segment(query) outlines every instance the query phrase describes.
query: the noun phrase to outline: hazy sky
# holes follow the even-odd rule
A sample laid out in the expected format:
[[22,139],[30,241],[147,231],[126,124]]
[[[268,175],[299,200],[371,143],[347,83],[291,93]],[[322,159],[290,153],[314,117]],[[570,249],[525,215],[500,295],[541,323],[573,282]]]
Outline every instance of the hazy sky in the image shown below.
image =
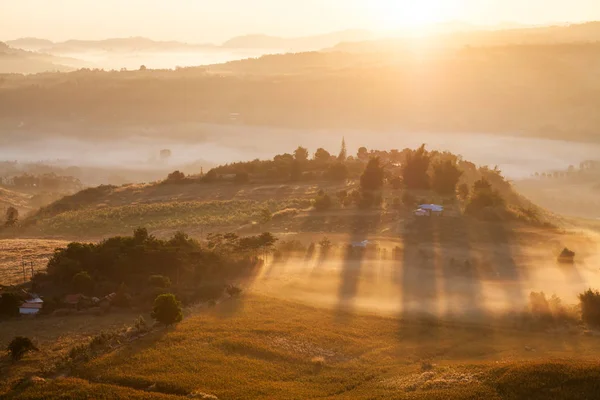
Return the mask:
[[286,36],[307,35],[351,28],[361,28],[373,30],[391,30],[444,21],[461,21],[482,24],[493,24],[506,21],[535,24],[592,20],[600,20],[600,0],[337,0],[0,0],[0,40],[31,36],[60,40],[72,38],[91,38],[143,36],[159,39],[170,39],[200,42],[218,42],[240,34],[263,33]]

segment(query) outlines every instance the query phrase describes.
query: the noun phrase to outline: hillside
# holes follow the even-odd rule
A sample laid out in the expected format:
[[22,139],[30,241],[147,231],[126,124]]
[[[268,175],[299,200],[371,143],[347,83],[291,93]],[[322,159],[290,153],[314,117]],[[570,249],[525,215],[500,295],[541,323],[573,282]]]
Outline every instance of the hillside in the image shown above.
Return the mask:
[[[200,308],[188,311],[188,318],[175,328],[160,328],[143,337],[86,361],[74,364],[68,376],[25,384],[8,394],[7,399],[58,399],[70,394],[82,398],[140,398],[163,399],[199,398],[210,399],[308,399],[317,398],[340,399],[521,399],[570,399],[593,398],[597,392],[595,356],[597,338],[581,336],[577,340],[577,346],[566,348],[553,336],[539,332],[524,332],[487,327],[468,330],[448,324],[409,322],[401,319],[349,314],[322,310],[271,298],[253,295],[224,301],[213,309]],[[32,354],[25,362],[33,367],[36,355]]]
[[45,72],[62,72],[73,71],[79,66],[83,66],[83,63],[78,60],[54,56],[47,54],[32,52],[10,47],[6,44],[0,41],[0,74],[33,74]]
[[155,125],[213,123],[317,129],[342,129],[408,132],[480,132],[596,141],[597,115],[588,111],[600,102],[598,97],[600,82],[590,68],[600,62],[597,43],[548,45],[511,45],[492,47],[475,47],[427,52],[407,51],[352,54],[338,52],[288,54],[207,67],[170,70],[117,72],[88,71],[27,77],[5,76],[0,87],[0,124],[7,129],[22,126],[77,124],[73,130],[81,135],[91,135],[90,127],[126,127]]

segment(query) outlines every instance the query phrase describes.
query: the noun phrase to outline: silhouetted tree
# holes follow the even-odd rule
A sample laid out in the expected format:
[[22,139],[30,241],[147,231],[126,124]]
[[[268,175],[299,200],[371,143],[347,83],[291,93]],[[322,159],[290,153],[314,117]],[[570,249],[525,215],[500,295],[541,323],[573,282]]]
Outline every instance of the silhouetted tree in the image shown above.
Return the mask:
[[459,198],[464,201],[465,200],[468,198],[469,194],[469,188],[467,184],[465,183],[463,183],[459,185],[457,191]]
[[148,68],[144,65],[141,65],[139,69],[141,71],[146,71],[147,69]]
[[347,151],[346,147],[345,138],[342,139],[341,148],[338,157],[338,161],[345,161],[347,158]]
[[302,179],[302,170],[301,161],[300,161],[296,159],[291,165],[290,176],[290,180],[293,181],[298,181]]
[[173,172],[168,175],[167,180],[169,182],[174,182],[181,181],[185,179],[185,174],[177,170]]
[[380,161],[378,157],[375,157],[370,159],[360,179],[361,190],[378,190],[382,188],[384,179],[384,168],[380,165]]
[[309,155],[309,153],[307,149],[301,146],[299,146],[294,152],[294,156],[295,160],[300,161],[305,161],[308,159]]
[[173,294],[160,294],[155,300],[153,310],[151,314],[152,318],[161,323],[168,326],[181,321],[183,318],[182,308],[180,303]]
[[0,295],[0,316],[10,317],[14,317],[19,315],[19,308],[22,303],[22,299],[15,293],[11,292],[7,292]]
[[239,172],[235,174],[234,178],[234,182],[238,184],[244,184],[249,182],[250,178],[248,173],[246,172]]
[[424,143],[420,148],[415,151],[408,154],[402,169],[402,175],[405,186],[410,189],[429,189],[429,180],[428,171],[431,159],[431,157],[425,149]]
[[368,159],[369,155],[368,151],[366,147],[360,147],[357,152],[357,157],[359,160],[363,160],[363,161]]
[[19,213],[17,209],[16,208],[11,206],[10,208],[9,206],[6,212],[6,217],[5,226],[10,227],[15,226],[18,222],[19,217]]
[[331,155],[329,152],[322,148],[318,148],[314,156],[314,160],[318,162],[327,162],[331,159]]
[[93,280],[87,271],[82,271],[76,274],[75,274],[72,280],[72,284],[73,288],[76,292],[81,293],[88,295],[92,293],[93,287]]
[[326,177],[331,180],[336,181],[343,181],[347,179],[349,172],[347,167],[344,163],[340,162],[336,162],[329,167],[326,173]]
[[455,194],[456,190],[456,186],[463,173],[454,162],[450,160],[436,162],[433,167],[432,187],[438,194],[445,195]]

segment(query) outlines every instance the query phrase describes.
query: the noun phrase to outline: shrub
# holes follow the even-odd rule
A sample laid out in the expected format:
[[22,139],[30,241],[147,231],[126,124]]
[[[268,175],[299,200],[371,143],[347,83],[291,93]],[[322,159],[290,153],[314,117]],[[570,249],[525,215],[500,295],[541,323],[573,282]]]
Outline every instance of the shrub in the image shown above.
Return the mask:
[[333,204],[333,202],[328,194],[318,194],[316,198],[314,199],[313,204],[314,208],[319,211],[321,211],[328,210]]
[[148,331],[149,330],[149,326],[144,317],[140,315],[134,322],[134,327],[139,333],[143,333]]
[[228,285],[226,288],[226,293],[231,297],[235,297],[239,296],[242,292],[242,289],[234,285]]
[[183,181],[185,178],[185,174],[177,170],[169,174],[168,175],[166,181],[170,183]]
[[169,288],[171,285],[171,280],[167,277],[160,275],[153,275],[148,278],[148,282],[150,286],[157,288]]
[[183,315],[180,303],[173,294],[161,294],[155,300],[153,310],[151,314],[152,318],[161,323],[168,326],[181,321],[183,319]]
[[26,353],[30,351],[39,351],[39,350],[28,337],[16,336],[10,343],[7,348],[7,350],[10,354],[13,361],[17,361],[23,358]]

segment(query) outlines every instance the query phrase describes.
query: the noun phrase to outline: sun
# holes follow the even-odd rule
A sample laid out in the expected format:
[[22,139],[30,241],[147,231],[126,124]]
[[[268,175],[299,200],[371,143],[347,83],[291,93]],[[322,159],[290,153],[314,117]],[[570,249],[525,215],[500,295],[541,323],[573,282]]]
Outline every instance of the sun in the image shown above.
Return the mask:
[[380,29],[389,30],[420,30],[434,24],[444,20],[448,17],[446,9],[447,2],[443,0],[371,0],[369,3],[375,15],[376,23]]

